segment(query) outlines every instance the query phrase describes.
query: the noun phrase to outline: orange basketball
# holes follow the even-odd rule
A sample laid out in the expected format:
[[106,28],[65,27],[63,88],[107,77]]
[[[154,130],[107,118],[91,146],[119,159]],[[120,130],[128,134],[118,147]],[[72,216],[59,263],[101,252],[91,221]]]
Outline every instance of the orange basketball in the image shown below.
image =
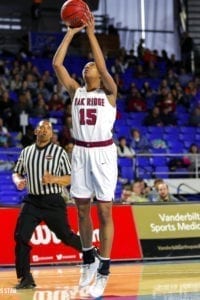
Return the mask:
[[84,24],[84,20],[85,20],[87,15],[90,11],[89,7],[88,6],[84,1],[80,0],[69,0],[65,2],[64,3],[61,8],[61,13],[60,11],[61,19],[69,26],[74,28],[83,26]]

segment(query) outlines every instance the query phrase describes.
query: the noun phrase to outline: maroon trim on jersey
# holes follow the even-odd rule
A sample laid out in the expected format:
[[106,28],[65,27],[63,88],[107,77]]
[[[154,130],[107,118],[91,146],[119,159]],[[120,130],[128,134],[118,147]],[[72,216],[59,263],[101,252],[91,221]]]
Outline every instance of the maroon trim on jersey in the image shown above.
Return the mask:
[[113,144],[113,139],[109,139],[109,140],[102,141],[88,142],[83,141],[75,140],[75,145],[76,145],[89,148],[94,147],[101,147],[108,146],[112,144]]

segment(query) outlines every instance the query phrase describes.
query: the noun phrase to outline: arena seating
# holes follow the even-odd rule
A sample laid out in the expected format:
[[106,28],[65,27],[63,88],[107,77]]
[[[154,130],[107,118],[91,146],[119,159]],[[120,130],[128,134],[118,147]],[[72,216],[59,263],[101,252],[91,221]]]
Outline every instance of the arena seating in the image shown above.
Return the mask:
[[[149,179],[157,177],[169,178],[169,162],[173,153],[175,156],[182,155],[188,152],[189,146],[197,141],[200,142],[200,127],[194,127],[188,126],[189,112],[183,105],[177,105],[176,114],[178,121],[177,126],[168,126],[162,127],[148,126],[144,126],[143,121],[148,112],[127,112],[126,103],[126,99],[122,94],[117,101],[118,116],[113,131],[115,142],[122,136],[126,136],[128,143],[131,139],[130,133],[132,128],[137,128],[140,132],[146,136],[149,141],[150,151],[146,157],[138,155],[132,160],[118,158],[118,165],[121,172],[121,176],[131,181],[135,180],[135,176]],[[160,73],[160,78],[153,79],[151,78],[134,78],[134,68],[130,68],[126,69],[125,73],[120,75],[124,84],[123,88],[125,91],[129,89],[131,83],[135,83],[138,89],[142,89],[144,82],[148,81],[153,90],[157,90],[163,77],[166,73],[166,62],[159,62],[158,66]],[[0,171],[1,186],[0,189],[0,204],[7,203],[6,199],[13,203],[18,204],[22,200],[23,193],[15,190],[14,186],[11,182],[11,174],[12,170],[7,170],[6,173]],[[0,148],[0,161],[16,161],[20,148],[19,132],[12,132],[13,143],[13,147],[8,149]],[[75,73],[81,77],[81,67],[89,60],[85,57],[77,57],[72,57],[67,61],[70,73]],[[32,58],[31,61],[38,69],[41,73],[47,70],[52,74],[53,71],[51,59]],[[49,112],[49,116],[54,123],[55,131],[59,132],[63,124],[63,112]],[[167,148],[154,148],[152,142],[159,139],[165,141]],[[29,116],[29,124],[35,126],[41,118]],[[123,184],[118,181],[116,191],[116,198],[119,198]],[[151,109],[154,104],[154,97],[147,101],[147,109]],[[186,176],[187,169],[181,169],[177,175],[182,177]],[[10,95],[13,101],[17,102],[17,94],[10,90]],[[110,70],[114,62],[113,58],[106,62]],[[175,171],[173,175],[176,179]],[[10,193],[10,197],[6,196]]]

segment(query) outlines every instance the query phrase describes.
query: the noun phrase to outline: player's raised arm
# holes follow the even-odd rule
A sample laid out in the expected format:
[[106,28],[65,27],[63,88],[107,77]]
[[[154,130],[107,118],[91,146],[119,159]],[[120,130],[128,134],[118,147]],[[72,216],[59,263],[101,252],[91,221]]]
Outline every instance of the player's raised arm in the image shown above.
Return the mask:
[[[86,32],[88,36],[91,48],[94,58],[96,65],[101,77],[102,82],[108,93],[109,94],[113,96],[113,102],[117,101],[115,100],[117,96],[117,87],[112,77],[109,73],[107,69],[104,57],[101,49],[97,39],[94,32],[95,26],[94,18],[92,14],[92,12],[90,16],[88,19],[86,28]],[[111,103],[114,104],[116,104],[115,103]]]
[[64,37],[55,54],[53,58],[53,67],[57,76],[58,79],[61,83],[67,90],[71,98],[72,99],[74,95],[75,91],[79,86],[78,82],[77,82],[72,78],[64,65],[64,60],[67,54],[69,46],[73,38],[76,33],[83,29],[84,26],[83,26],[79,28],[72,28],[68,27],[68,30]]

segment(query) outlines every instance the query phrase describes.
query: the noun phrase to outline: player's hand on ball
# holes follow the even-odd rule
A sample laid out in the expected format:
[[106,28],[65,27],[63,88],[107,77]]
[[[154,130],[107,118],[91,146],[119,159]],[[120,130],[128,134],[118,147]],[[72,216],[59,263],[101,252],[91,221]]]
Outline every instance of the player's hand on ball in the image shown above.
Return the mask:
[[87,33],[94,32],[95,28],[95,22],[94,15],[90,12],[91,13],[87,14],[86,29],[86,31]]
[[71,33],[75,34],[79,32],[85,28],[86,27],[85,23],[83,26],[74,28],[69,26],[66,24],[67,28],[68,26],[68,31],[73,32]]

